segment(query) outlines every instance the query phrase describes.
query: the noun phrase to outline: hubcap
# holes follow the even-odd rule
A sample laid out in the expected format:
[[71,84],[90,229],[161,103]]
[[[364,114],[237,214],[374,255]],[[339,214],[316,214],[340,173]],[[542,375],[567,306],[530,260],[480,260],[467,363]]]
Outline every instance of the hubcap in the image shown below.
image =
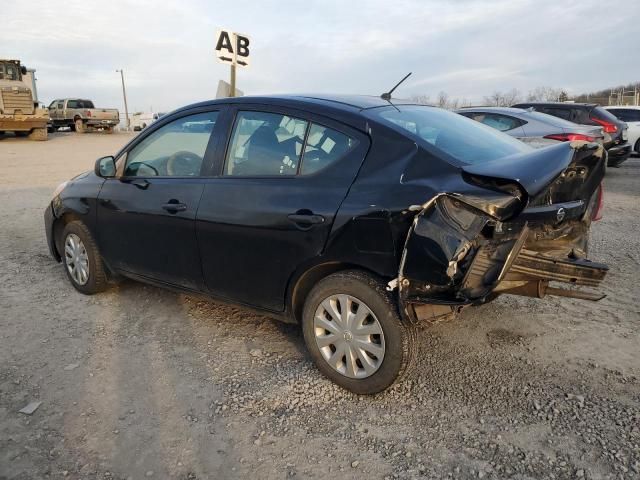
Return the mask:
[[67,236],[65,242],[65,261],[67,270],[75,282],[80,285],[84,285],[87,283],[89,276],[89,266],[88,255],[84,245],[80,238],[75,234],[72,233]]
[[385,350],[384,334],[381,325],[369,307],[357,298],[347,295],[332,295],[320,303],[316,310],[314,320],[314,331],[316,343],[324,359],[334,370],[347,377],[361,379],[373,375],[381,366],[384,358]]

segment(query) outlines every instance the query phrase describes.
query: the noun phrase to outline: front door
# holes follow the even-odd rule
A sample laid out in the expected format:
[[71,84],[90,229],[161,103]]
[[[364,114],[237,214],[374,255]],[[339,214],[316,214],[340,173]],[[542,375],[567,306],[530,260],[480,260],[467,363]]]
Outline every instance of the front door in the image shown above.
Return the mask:
[[130,273],[189,289],[202,289],[203,283],[195,231],[195,217],[205,183],[202,174],[208,163],[208,154],[213,148],[214,131],[218,114],[217,110],[183,116],[142,135],[140,141],[135,144],[118,161],[118,170],[122,172],[120,177],[104,181],[98,200],[98,242],[104,256],[112,267],[124,273]]
[[220,155],[219,177],[207,180],[197,217],[197,233],[206,285],[212,293],[235,301],[282,312],[288,281],[297,268],[322,253],[337,211],[356,175],[368,148],[368,137],[346,127],[302,113],[298,114],[273,109],[253,110],[247,106],[236,112],[226,152]]

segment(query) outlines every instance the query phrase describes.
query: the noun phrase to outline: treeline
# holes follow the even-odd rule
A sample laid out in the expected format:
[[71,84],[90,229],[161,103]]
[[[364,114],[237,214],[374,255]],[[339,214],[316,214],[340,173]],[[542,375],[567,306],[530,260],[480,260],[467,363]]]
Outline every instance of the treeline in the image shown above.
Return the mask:
[[[483,97],[483,101],[476,103],[483,106],[494,106],[507,107],[523,101],[532,102],[537,101],[560,102],[567,101],[599,103],[605,105],[615,101],[618,96],[633,95],[634,89],[640,90],[640,82],[578,95],[570,96],[565,89],[546,86],[540,86],[530,90],[526,94],[515,88],[504,91],[494,91],[491,95]],[[433,105],[452,110],[475,105],[466,98],[450,97],[446,92],[441,91],[434,100],[428,95],[415,95],[410,98],[417,103]]]
[[[519,90],[515,88],[505,91],[495,91],[490,95],[483,98],[481,105],[488,106],[509,106],[524,101],[564,101],[570,99],[565,89],[541,86],[529,91],[526,95]],[[441,91],[433,101],[429,95],[414,95],[411,99],[417,103],[428,104],[452,110],[469,106],[473,106],[473,102],[465,98],[458,98],[450,97],[446,92]]]

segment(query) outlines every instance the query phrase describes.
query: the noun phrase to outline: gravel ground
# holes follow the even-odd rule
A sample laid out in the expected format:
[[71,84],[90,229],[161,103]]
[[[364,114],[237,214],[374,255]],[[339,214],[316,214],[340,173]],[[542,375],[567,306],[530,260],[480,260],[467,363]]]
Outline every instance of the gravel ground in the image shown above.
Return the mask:
[[[320,376],[306,355],[299,329],[232,306],[129,282],[90,298],[77,293],[66,280],[62,267],[48,256],[41,215],[57,183],[92,167],[94,158],[115,152],[130,136],[57,133],[46,143],[8,137],[0,140],[0,406],[0,479],[62,478],[91,479],[358,478],[587,478],[640,478],[640,355],[638,324],[640,317],[640,160],[633,159],[607,173],[605,218],[594,225],[591,257],[612,267],[603,290],[609,295],[598,304],[554,297],[540,300],[504,296],[490,304],[467,310],[455,321],[419,329],[419,365],[406,381],[375,397],[359,397],[341,390]],[[42,402],[31,416],[18,411],[32,401]]]

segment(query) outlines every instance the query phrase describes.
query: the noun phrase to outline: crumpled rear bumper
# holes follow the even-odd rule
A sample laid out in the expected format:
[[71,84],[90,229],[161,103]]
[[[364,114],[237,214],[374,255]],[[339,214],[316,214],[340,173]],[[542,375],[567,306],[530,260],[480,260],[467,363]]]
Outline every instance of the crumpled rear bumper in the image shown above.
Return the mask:
[[[536,239],[541,232],[529,228],[527,222],[503,224],[453,195],[444,194],[431,201],[416,217],[406,242],[397,283],[402,314],[412,320],[436,320],[450,315],[466,305],[482,303],[500,294],[514,294],[541,298],[546,295],[557,295],[598,301],[603,295],[589,291],[551,287],[549,282],[560,282],[576,287],[596,288],[604,278],[608,270],[606,265],[549,251],[535,251]],[[581,219],[572,219],[571,222],[579,223]]]

